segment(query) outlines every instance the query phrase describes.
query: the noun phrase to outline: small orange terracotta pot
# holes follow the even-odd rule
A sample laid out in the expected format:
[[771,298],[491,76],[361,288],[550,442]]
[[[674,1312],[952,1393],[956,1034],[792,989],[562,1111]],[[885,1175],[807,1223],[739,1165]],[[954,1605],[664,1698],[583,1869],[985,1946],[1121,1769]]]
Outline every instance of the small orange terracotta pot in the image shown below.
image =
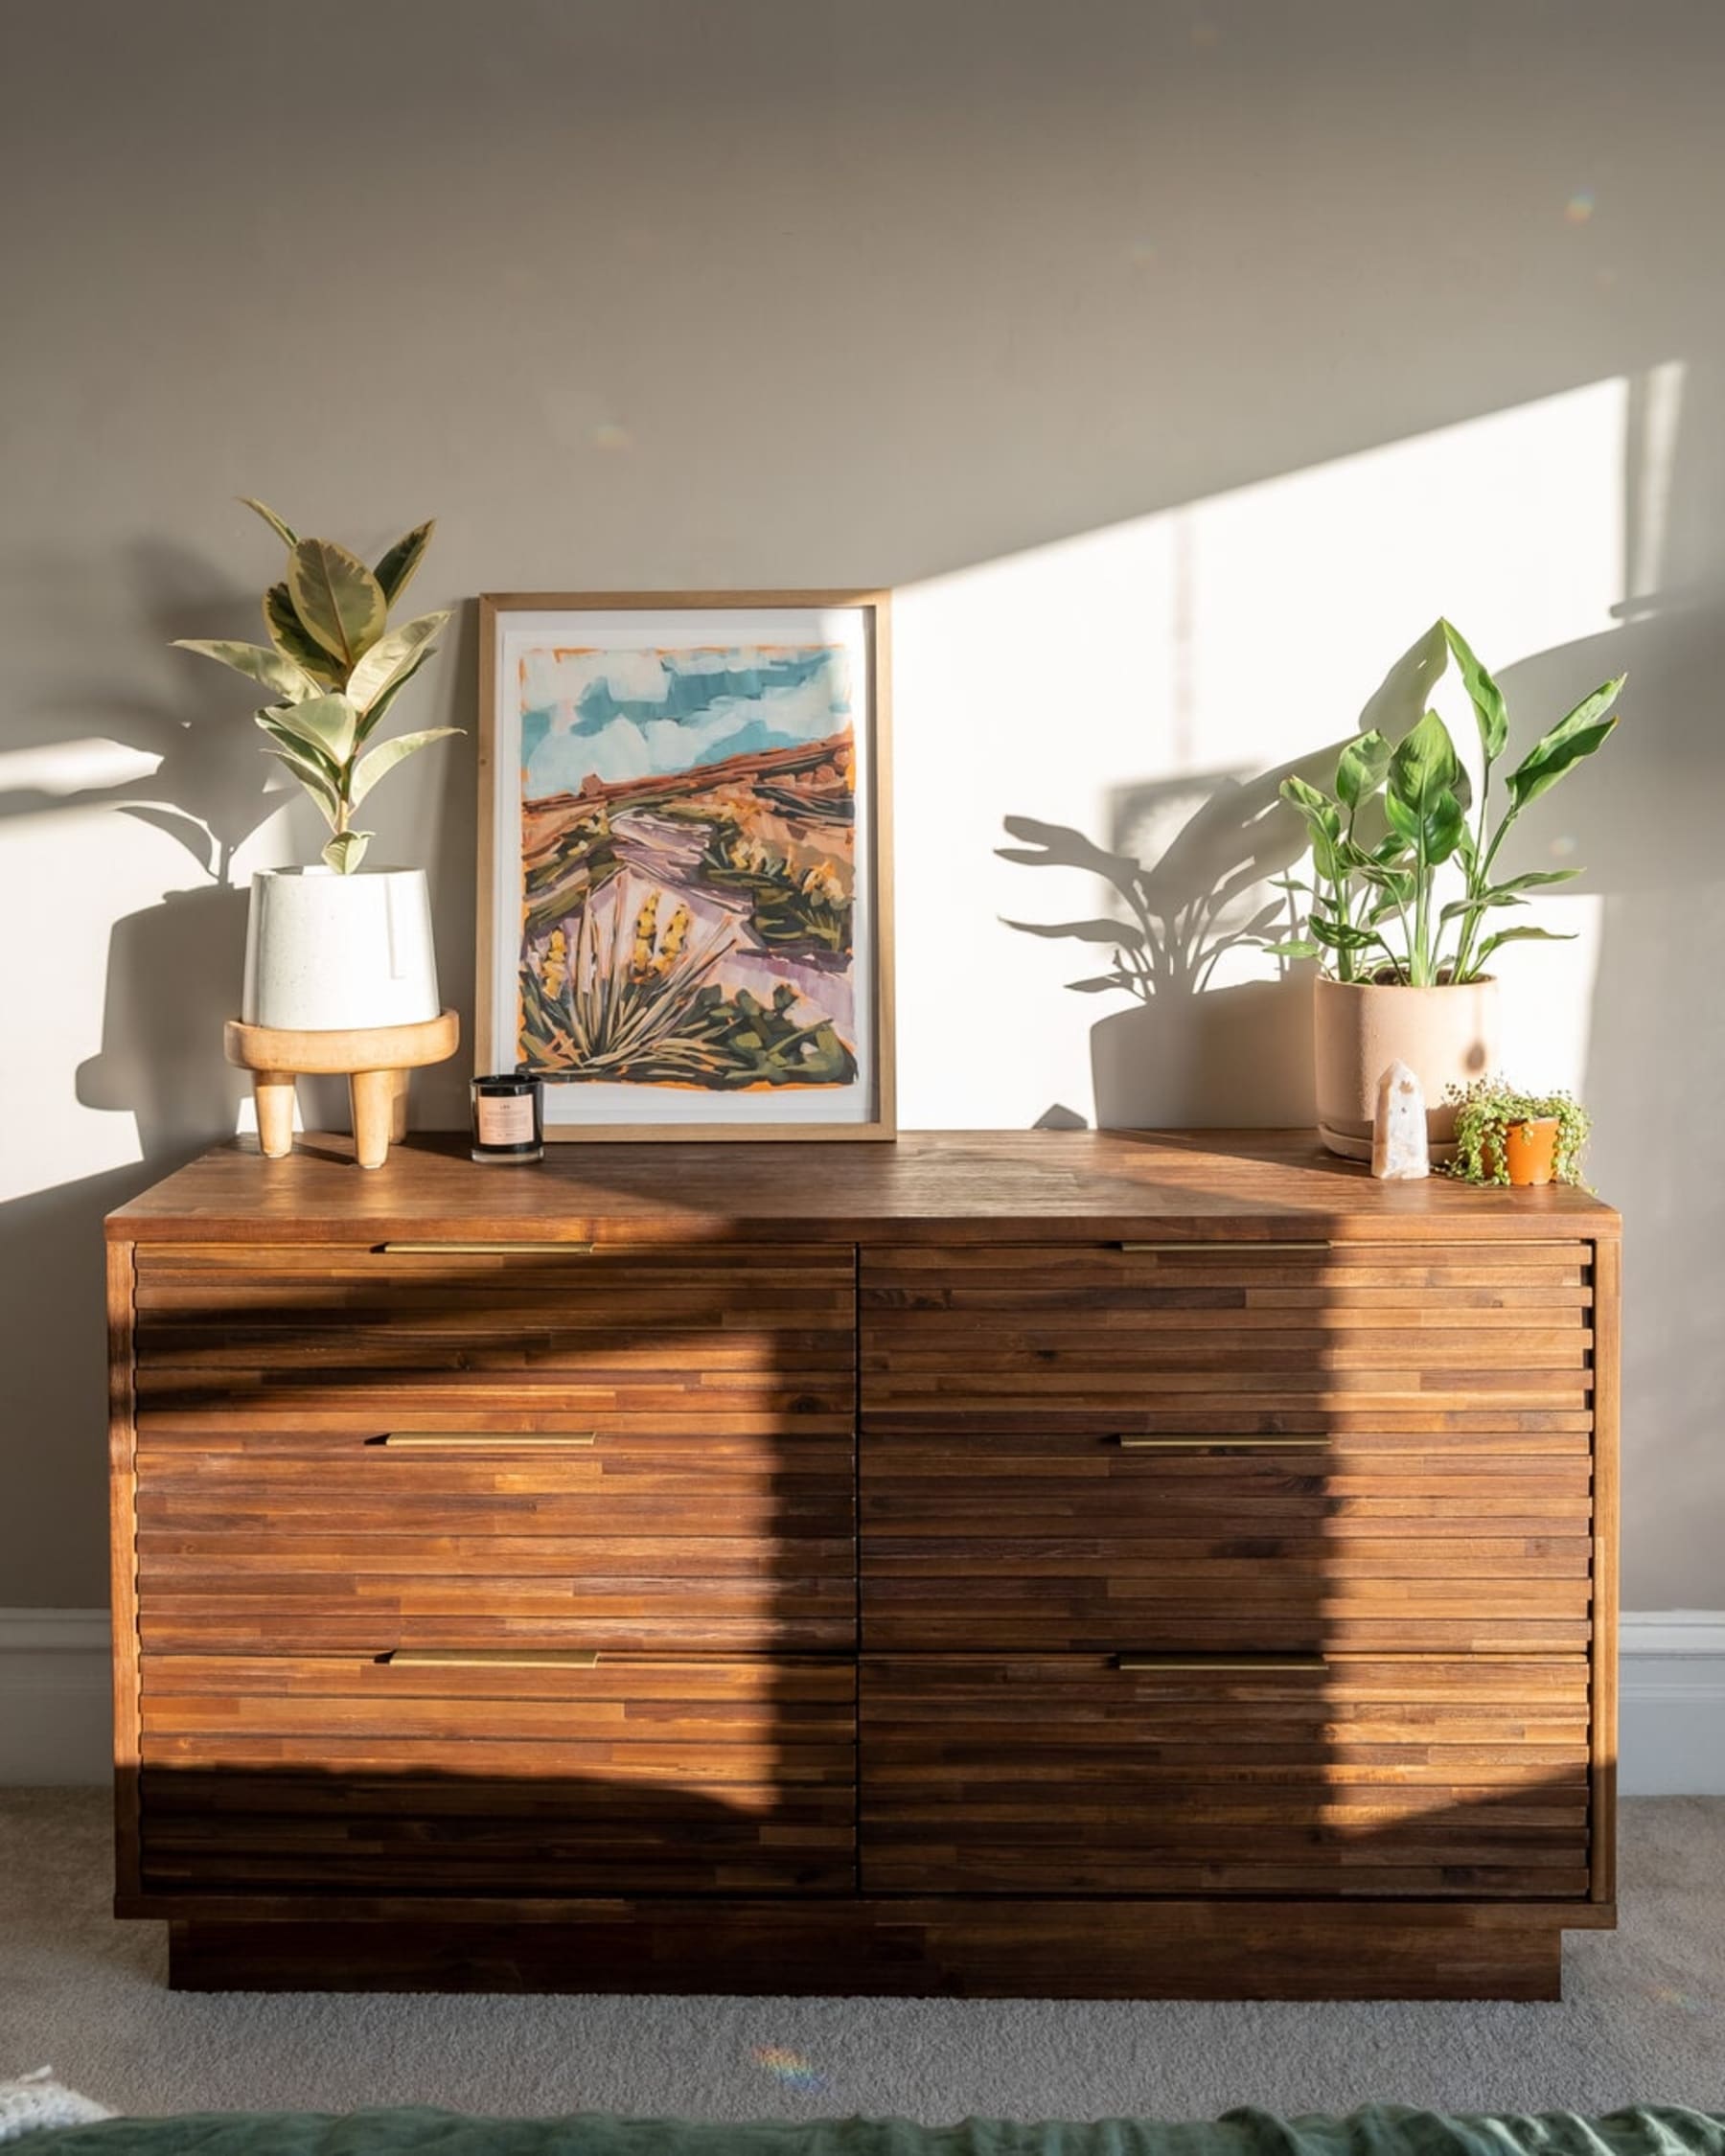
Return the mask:
[[1541,1186],[1553,1181],[1559,1124],[1553,1117],[1509,1124],[1504,1133],[1503,1153],[1510,1183],[1516,1186]]

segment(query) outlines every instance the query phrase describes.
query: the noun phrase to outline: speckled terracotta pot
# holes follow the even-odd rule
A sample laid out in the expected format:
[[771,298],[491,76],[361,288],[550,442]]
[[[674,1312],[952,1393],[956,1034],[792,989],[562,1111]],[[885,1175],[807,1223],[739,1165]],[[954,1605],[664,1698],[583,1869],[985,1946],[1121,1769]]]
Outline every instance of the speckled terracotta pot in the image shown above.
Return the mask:
[[1369,1160],[1377,1084],[1382,1073],[1397,1058],[1416,1073],[1424,1092],[1433,1160],[1448,1160],[1454,1154],[1455,1110],[1443,1100],[1448,1085],[1465,1086],[1496,1067],[1498,1057],[1498,987],[1490,977],[1459,986],[1417,988],[1338,982],[1320,976],[1315,986],[1315,1064],[1319,1135],[1328,1149],[1346,1158]]

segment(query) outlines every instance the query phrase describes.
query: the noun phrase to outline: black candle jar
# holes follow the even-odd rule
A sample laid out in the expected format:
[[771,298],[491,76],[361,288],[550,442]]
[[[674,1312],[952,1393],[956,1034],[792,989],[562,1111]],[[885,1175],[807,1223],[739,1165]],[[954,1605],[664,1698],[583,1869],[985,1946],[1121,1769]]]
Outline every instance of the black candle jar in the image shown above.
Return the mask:
[[518,1072],[474,1077],[471,1082],[472,1133],[471,1157],[477,1162],[537,1162],[543,1158],[543,1114],[541,1083],[538,1078]]

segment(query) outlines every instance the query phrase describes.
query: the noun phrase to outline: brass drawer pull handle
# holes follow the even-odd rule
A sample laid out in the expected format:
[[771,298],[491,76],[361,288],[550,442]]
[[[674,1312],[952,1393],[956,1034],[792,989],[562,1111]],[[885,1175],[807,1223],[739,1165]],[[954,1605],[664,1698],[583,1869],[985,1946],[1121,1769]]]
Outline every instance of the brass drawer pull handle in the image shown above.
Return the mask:
[[1223,1450],[1245,1451],[1306,1451],[1322,1449],[1328,1441],[1324,1435],[1294,1436],[1226,1435],[1222,1436],[1188,1435],[1163,1436],[1121,1434],[1114,1441],[1123,1449],[1189,1452]]
[[1115,1667],[1122,1672],[1267,1673],[1293,1672],[1322,1673],[1330,1667],[1327,1659],[1320,1654],[1209,1655],[1196,1654],[1123,1654],[1115,1658]]
[[1231,1241],[1195,1240],[1165,1242],[1121,1241],[1117,1247],[1123,1253],[1180,1253],[1209,1252],[1232,1257],[1259,1252],[1329,1250],[1333,1246],[1328,1239],[1296,1241]]
[[597,1650],[537,1650],[513,1648],[436,1649],[397,1649],[380,1658],[389,1667],[530,1667],[594,1668],[599,1663]]
[[514,1241],[403,1240],[384,1242],[380,1248],[384,1254],[428,1255],[460,1254],[521,1254],[563,1257],[594,1255],[596,1247],[592,1242]]
[[594,1431],[542,1433],[531,1432],[432,1431],[390,1433],[380,1437],[381,1446],[388,1449],[416,1450],[477,1448],[495,1449],[534,1448],[554,1450],[593,1447],[599,1434]]

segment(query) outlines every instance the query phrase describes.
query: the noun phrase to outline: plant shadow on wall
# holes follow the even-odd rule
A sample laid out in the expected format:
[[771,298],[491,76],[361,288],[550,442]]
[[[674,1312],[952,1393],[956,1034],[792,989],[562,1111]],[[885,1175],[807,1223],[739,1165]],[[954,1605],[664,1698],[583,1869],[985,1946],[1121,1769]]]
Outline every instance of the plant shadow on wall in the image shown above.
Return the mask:
[[1098,1128],[1241,1127],[1311,1124],[1314,1116],[1310,969],[1279,961],[1276,976],[1217,983],[1230,958],[1265,948],[1292,930],[1290,897],[1264,895],[1307,850],[1305,824],[1280,792],[1289,777],[1312,783],[1333,771],[1341,742],[1263,773],[1213,772],[1123,787],[1114,796],[1107,846],[1071,828],[1014,814],[1003,823],[1015,845],[997,849],[1001,859],[1027,866],[1071,868],[1102,879],[1113,895],[1107,914],[1052,923],[1010,921],[1008,927],[1038,937],[1073,940],[1107,956],[1105,969],[1067,983],[1078,994],[1129,994],[1138,1005],[1099,1020],[1090,1033],[1096,1118]]
[[[59,792],[31,790],[0,794],[0,816],[42,816],[109,808],[165,833],[186,852],[186,883],[112,925],[100,1052],[79,1068],[76,1094],[83,1107],[136,1114],[141,1154],[152,1173],[232,1130],[245,1082],[220,1058],[220,1024],[237,1004],[245,933],[246,893],[230,882],[240,848],[284,805],[284,794],[264,790],[269,769],[258,756],[254,732],[236,719],[232,693],[187,666],[170,698],[152,699],[104,682],[69,691],[50,713],[46,745],[99,736],[156,761],[153,770],[116,782]],[[130,562],[142,641],[154,648],[217,619],[239,635],[249,626],[243,600],[220,589],[207,562],[188,550],[150,541],[134,549]]]

